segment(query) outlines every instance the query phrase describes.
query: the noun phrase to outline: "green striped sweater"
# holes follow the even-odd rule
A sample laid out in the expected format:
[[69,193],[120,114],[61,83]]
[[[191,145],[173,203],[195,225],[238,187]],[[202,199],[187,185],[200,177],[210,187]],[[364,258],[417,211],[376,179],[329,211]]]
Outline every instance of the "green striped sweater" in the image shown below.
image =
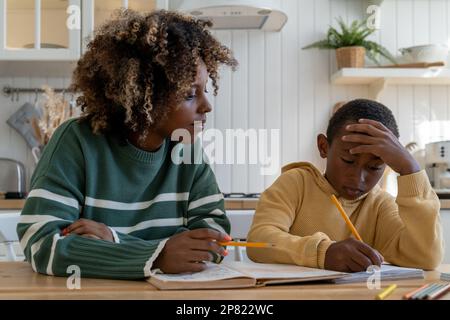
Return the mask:
[[[191,229],[212,228],[228,233],[230,226],[224,210],[224,201],[210,166],[203,162],[199,164],[174,163],[170,155],[182,152],[182,145],[168,140],[155,152],[146,152],[117,137],[106,135],[93,135],[88,123],[69,120],[58,128],[45,149],[31,180],[31,190],[21,214],[17,230],[22,248],[34,271],[48,275],[69,276],[68,267],[74,265],[80,268],[82,277],[92,277],[122,279],[136,279],[151,276],[152,265],[168,238],[176,233]],[[112,231],[115,242],[93,239],[75,235],[61,236],[61,230],[80,218],[89,219],[106,224]],[[221,260],[216,256],[216,263]],[[191,152],[195,149],[189,145]]]

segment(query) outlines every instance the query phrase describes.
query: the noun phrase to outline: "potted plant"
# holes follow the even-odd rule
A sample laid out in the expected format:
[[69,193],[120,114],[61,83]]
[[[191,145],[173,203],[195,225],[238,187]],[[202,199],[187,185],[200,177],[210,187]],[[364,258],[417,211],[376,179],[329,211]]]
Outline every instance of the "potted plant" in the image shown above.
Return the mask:
[[397,64],[394,58],[389,52],[388,50],[379,44],[372,41],[366,40],[368,36],[372,34],[375,30],[374,28],[369,28],[366,21],[353,21],[349,27],[344,22],[342,18],[338,18],[337,21],[340,27],[340,32],[331,26],[328,31],[326,39],[313,43],[303,48],[304,49],[316,48],[321,49],[336,49],[336,55],[338,68],[351,67],[353,68],[364,67],[365,55],[379,66],[378,55],[381,55],[393,63]]

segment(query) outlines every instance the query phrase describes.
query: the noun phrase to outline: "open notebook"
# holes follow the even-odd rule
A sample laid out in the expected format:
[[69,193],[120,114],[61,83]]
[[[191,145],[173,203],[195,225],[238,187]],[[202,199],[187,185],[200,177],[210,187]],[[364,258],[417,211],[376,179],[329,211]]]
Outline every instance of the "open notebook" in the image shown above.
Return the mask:
[[255,287],[273,284],[291,283],[311,281],[328,280],[335,279],[346,276],[346,273],[304,267],[292,265],[274,264],[262,264],[250,262],[228,262],[218,265],[208,263],[207,269],[201,272],[196,273],[174,274],[156,274],[150,277],[147,281],[156,287],[161,290],[190,289],[211,289],[234,288]]
[[[408,268],[400,267],[387,264],[382,264],[380,271],[381,281],[390,280],[416,279],[424,277],[424,273],[422,269]],[[365,282],[370,277],[375,274],[372,272],[359,272],[348,274],[348,276],[341,278],[332,280],[335,283],[342,283]]]

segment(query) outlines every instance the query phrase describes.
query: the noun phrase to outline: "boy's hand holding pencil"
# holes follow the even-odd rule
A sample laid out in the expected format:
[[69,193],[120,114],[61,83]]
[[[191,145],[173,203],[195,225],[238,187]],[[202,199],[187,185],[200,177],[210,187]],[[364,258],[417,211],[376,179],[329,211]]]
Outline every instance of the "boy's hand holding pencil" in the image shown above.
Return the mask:
[[335,205],[347,226],[356,239],[352,238],[337,242],[329,246],[328,250],[326,252],[324,265],[325,269],[346,272],[355,272],[366,271],[369,266],[374,265],[380,266],[383,261],[383,257],[379,252],[363,242],[361,237],[355,227],[350,220],[335,195],[331,195],[331,200]]
[[325,256],[325,261],[324,265],[325,269],[343,272],[355,272],[366,271],[369,266],[374,265],[382,266],[383,258],[380,253],[366,244],[358,240],[351,238],[345,240],[337,242],[329,246]]

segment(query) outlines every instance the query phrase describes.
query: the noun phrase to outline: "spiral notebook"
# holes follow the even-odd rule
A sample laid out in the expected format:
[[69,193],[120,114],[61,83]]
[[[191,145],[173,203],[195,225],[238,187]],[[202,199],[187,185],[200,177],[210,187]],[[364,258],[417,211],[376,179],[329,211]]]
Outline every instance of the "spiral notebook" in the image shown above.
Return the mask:
[[196,273],[172,274],[156,274],[150,277],[147,281],[160,290],[210,289],[257,287],[268,285],[291,283],[297,283],[313,281],[330,280],[346,276],[346,273],[304,267],[292,265],[276,264],[264,264],[245,262],[227,262],[220,265],[209,263],[204,271]]

